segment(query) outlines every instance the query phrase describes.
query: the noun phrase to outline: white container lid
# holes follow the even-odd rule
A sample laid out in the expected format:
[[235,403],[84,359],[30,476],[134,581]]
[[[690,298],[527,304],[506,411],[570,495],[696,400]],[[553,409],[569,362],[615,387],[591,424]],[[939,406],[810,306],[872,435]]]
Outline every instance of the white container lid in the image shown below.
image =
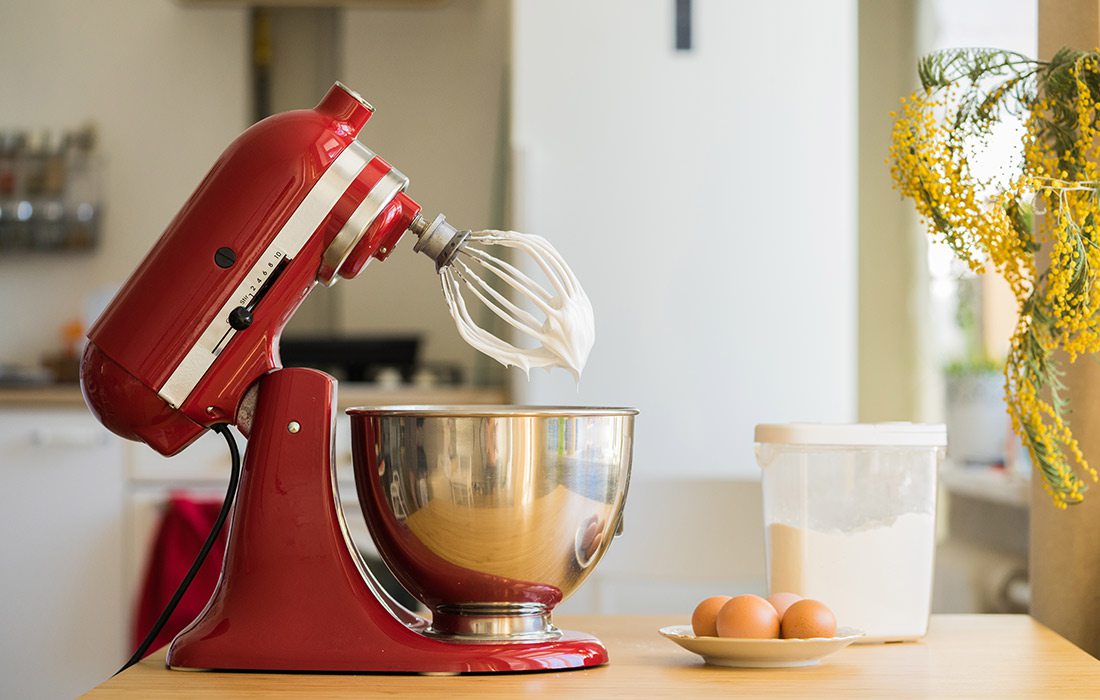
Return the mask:
[[758,443],[785,445],[830,446],[853,446],[932,447],[943,448],[947,443],[946,425],[942,424],[927,424],[903,422],[887,422],[889,423],[855,424],[793,423],[785,424],[758,424],[755,428],[754,441]]

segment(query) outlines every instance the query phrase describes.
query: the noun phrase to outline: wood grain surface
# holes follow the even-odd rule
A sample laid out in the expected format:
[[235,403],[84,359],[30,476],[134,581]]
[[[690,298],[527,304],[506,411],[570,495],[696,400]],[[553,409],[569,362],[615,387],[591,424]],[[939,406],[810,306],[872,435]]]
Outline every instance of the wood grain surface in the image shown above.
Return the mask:
[[163,667],[164,650],[84,695],[94,700],[113,698],[372,698],[377,697],[492,698],[553,697],[566,699],[675,697],[684,700],[703,698],[1096,698],[1100,695],[1100,662],[1027,616],[951,615],[933,617],[929,635],[922,643],[851,646],[828,658],[818,667],[787,669],[736,669],[712,667],[657,634],[658,628],[687,621],[666,616],[607,616],[561,617],[559,626],[595,633],[607,644],[612,663],[600,668],[563,672],[466,676],[274,674],[197,672],[170,672]]

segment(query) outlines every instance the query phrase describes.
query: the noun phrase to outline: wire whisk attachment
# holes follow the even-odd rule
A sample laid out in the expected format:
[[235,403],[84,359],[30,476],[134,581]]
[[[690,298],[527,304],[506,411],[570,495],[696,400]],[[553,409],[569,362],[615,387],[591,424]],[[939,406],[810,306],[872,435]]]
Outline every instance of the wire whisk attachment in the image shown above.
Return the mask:
[[[507,366],[516,366],[528,373],[533,368],[565,368],[578,380],[594,343],[594,317],[591,304],[576,276],[556,249],[544,237],[508,231],[456,231],[440,216],[429,226],[411,226],[420,238],[415,248],[436,260],[445,299],[460,335],[471,346]],[[477,304],[482,305],[514,331],[518,344],[502,339],[478,323],[474,312]]]

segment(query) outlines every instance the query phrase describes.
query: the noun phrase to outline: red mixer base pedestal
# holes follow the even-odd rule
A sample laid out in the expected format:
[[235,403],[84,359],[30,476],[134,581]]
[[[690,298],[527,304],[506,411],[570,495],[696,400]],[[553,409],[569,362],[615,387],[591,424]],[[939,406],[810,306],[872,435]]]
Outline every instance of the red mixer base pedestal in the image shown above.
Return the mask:
[[172,642],[166,662],[173,669],[222,669],[263,671],[451,673],[535,671],[597,666],[609,661],[605,647],[592,636],[569,632],[556,641],[531,643],[454,643],[423,635],[428,623],[393,601],[365,569],[346,532],[334,489],[332,434],[336,383],[332,377],[312,369],[279,369],[261,379],[253,424],[232,516],[222,576],[205,611]]

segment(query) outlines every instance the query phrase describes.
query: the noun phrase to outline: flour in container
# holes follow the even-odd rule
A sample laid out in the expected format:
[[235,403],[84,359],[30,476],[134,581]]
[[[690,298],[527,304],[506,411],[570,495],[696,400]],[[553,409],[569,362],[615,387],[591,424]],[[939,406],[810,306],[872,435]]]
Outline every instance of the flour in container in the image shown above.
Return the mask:
[[839,625],[861,629],[867,636],[860,642],[916,640],[926,633],[929,617],[932,580],[930,567],[936,537],[932,513],[912,512],[900,516],[891,522],[852,531],[821,531],[776,523],[768,527],[769,549],[769,586],[772,591],[791,591],[803,596],[826,602],[835,614]]

